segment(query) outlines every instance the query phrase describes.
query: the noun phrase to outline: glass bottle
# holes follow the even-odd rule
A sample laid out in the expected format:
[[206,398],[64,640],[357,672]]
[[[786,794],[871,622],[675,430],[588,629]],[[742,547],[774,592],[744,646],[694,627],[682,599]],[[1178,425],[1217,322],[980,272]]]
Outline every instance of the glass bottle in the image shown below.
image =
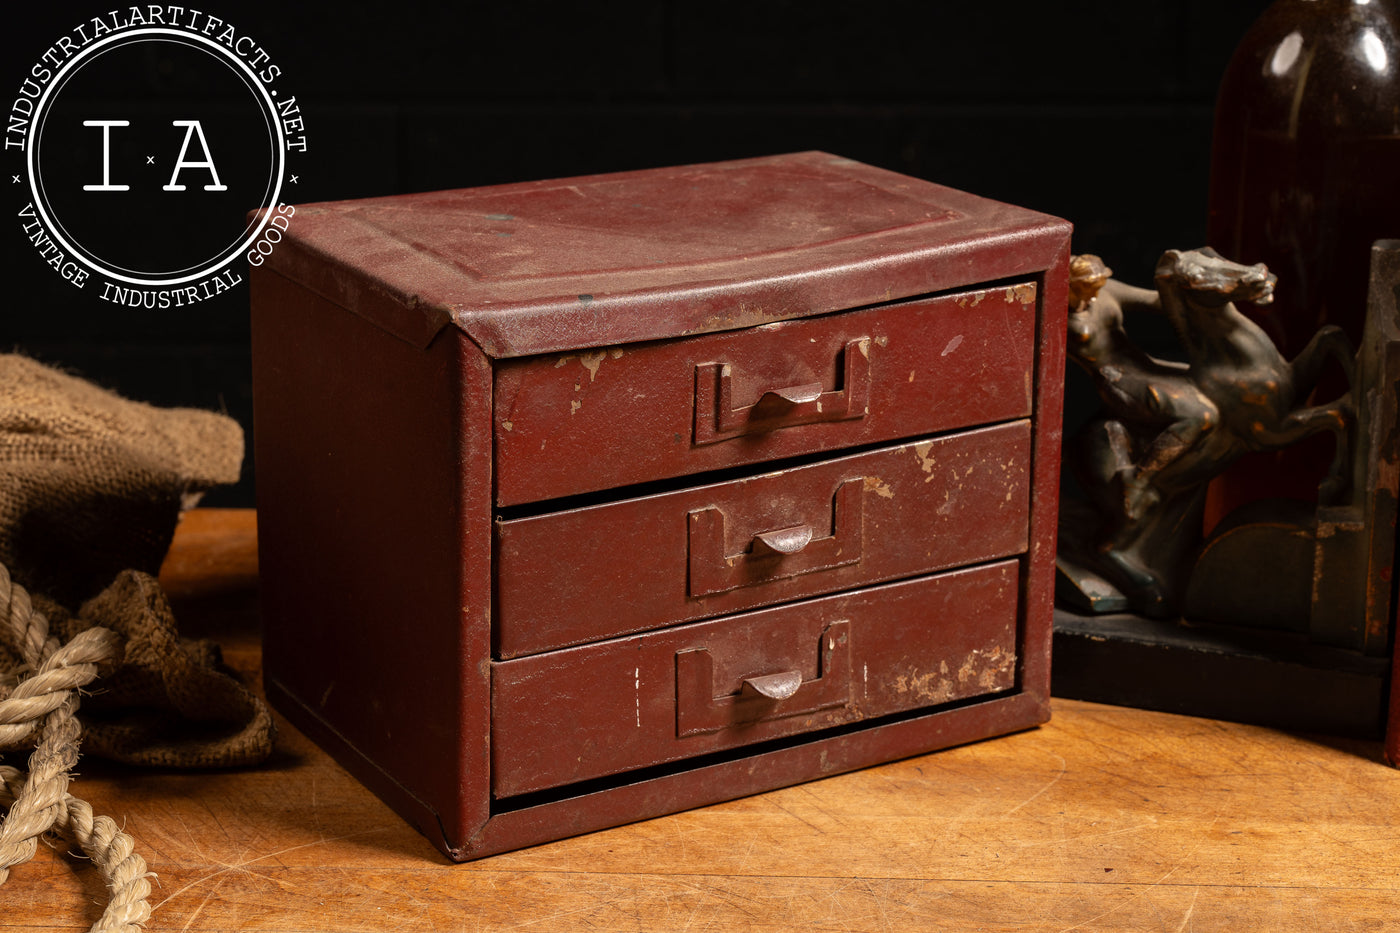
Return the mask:
[[[1207,242],[1225,256],[1242,263],[1264,262],[1280,278],[1272,306],[1240,308],[1266,330],[1286,358],[1293,358],[1324,323],[1340,325],[1355,344],[1361,341],[1371,242],[1384,237],[1400,237],[1400,0],[1276,0],[1251,27],[1237,47],[1220,87],[1214,122]],[[1332,454],[1329,438],[1294,449],[1245,459],[1213,485],[1207,521],[1210,525],[1243,501],[1279,496],[1312,500]],[[1324,376],[1315,398],[1333,399],[1347,388],[1338,366]]]

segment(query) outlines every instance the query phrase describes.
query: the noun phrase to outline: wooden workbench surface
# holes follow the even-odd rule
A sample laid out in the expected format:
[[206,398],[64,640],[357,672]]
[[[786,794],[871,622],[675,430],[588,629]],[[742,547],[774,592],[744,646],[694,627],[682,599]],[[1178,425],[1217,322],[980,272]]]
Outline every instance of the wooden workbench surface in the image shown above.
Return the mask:
[[[1052,723],[1037,730],[463,865],[448,864],[428,843],[282,720],[275,757],[260,769],[236,772],[147,772],[85,760],[71,790],[125,825],[158,878],[150,931],[694,931],[1188,931],[1383,930],[1400,928],[1400,773],[1381,764],[1379,744],[1323,739],[1204,720],[1057,699]],[[188,515],[163,573],[185,632],[218,637],[231,664],[255,677],[258,666],[252,513],[210,511]],[[94,869],[44,845],[0,890],[0,929],[81,930],[98,918],[103,891]]]

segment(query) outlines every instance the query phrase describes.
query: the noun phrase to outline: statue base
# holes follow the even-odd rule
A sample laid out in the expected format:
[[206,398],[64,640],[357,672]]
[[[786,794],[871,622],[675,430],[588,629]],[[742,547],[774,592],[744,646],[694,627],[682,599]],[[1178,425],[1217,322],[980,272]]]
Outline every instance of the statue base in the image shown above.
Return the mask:
[[1389,657],[1365,657],[1357,652],[1314,644],[1297,633],[1174,621],[1158,621],[1127,614],[1083,615],[1069,609],[1055,608],[1052,695],[1300,731],[1378,740],[1384,731]]

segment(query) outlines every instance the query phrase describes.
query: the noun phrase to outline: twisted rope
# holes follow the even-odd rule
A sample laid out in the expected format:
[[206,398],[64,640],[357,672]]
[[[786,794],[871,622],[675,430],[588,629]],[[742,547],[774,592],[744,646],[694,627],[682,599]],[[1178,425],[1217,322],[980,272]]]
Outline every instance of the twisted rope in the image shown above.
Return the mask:
[[54,830],[80,848],[97,866],[109,890],[109,902],[90,933],[134,933],[150,915],[148,872],[132,841],[108,816],[94,816],[89,804],[67,793],[71,771],[78,759],[80,728],[76,718],[80,689],[96,678],[100,662],[116,657],[121,649],[120,639],[106,628],[87,629],[62,646],[50,633],[47,619],[33,608],[28,593],[11,579],[7,567],[0,563],[0,605],[4,610],[0,639],[17,654],[31,674],[0,698],[0,751],[14,749],[37,732],[40,736],[30,757],[28,774],[0,764],[0,804],[10,808],[0,825],[0,886],[8,879],[10,868],[34,857],[39,836]]

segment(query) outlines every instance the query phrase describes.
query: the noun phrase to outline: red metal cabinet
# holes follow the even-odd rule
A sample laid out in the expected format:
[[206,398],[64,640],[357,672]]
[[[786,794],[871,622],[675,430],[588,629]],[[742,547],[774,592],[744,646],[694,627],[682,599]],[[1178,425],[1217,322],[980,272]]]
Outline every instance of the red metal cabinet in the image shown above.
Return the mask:
[[252,275],[256,450],[267,691],[277,706],[454,859],[472,858],[1028,727],[1046,719],[1068,228],[1067,223],[818,152],[744,161],[299,207],[290,234]]

